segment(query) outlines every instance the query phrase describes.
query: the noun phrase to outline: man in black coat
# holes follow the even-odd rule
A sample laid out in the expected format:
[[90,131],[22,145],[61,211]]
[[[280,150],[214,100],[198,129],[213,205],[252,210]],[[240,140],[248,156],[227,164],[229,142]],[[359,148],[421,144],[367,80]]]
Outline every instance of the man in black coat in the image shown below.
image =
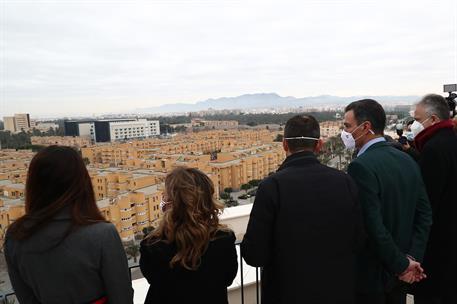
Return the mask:
[[277,172],[264,180],[258,188],[246,233],[241,246],[242,254],[249,265],[263,267],[262,278],[262,304],[277,303],[292,304],[296,303],[319,304],[354,304],[354,255],[356,248],[363,240],[363,223],[357,197],[357,189],[350,177],[344,173],[320,164],[315,155],[321,148],[319,123],[311,116],[295,116],[288,121],[285,127],[283,145],[287,157]]
[[414,286],[415,304],[457,304],[457,262],[457,173],[457,138],[453,129],[454,123],[450,118],[450,111],[444,98],[439,95],[431,94],[424,97],[417,105],[415,111],[415,121],[411,127],[415,135],[415,145],[420,153],[419,164],[432,208],[433,222],[423,264],[423,268],[429,277]]

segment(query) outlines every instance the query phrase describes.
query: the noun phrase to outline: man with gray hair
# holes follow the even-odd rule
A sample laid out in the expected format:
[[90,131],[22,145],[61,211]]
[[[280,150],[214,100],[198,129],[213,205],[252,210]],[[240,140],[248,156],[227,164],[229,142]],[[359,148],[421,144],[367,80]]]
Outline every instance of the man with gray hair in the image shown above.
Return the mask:
[[457,281],[457,266],[456,262],[457,254],[457,186],[457,139],[454,129],[454,123],[450,118],[450,110],[446,101],[442,96],[434,94],[428,94],[416,105],[414,117],[415,121],[410,128],[415,137],[415,145],[420,153],[419,164],[432,208],[433,216],[433,222],[423,264],[422,265],[428,277],[414,286],[415,304],[440,304],[457,303],[456,291]]

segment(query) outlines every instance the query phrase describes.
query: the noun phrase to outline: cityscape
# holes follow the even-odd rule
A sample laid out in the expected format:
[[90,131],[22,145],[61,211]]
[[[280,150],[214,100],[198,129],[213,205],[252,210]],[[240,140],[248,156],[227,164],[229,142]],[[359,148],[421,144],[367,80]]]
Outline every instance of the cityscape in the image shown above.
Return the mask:
[[[283,114],[282,121],[277,124],[279,113],[253,114],[247,124],[242,124],[244,114],[232,111],[212,112],[210,117],[204,113],[188,113],[190,123],[164,123],[163,121],[143,118],[117,118],[41,121],[34,120],[31,114],[17,114],[3,118],[4,127],[0,153],[0,242],[3,243],[7,227],[24,213],[25,184],[28,166],[36,151],[50,145],[70,146],[78,150],[86,163],[92,182],[98,206],[105,218],[115,225],[122,240],[131,265],[136,265],[139,255],[139,241],[157,225],[162,213],[159,208],[166,174],[178,166],[196,168],[207,174],[216,186],[216,198],[228,208],[252,204],[257,187],[261,180],[276,171],[285,158],[282,142],[284,124],[287,118],[297,114],[295,110]],[[324,120],[320,122],[321,136],[327,147],[320,156],[322,162],[344,171],[351,158],[340,142],[339,136],[342,128],[342,112],[333,110],[312,113]],[[392,131],[386,130],[386,134],[395,135],[394,129],[397,122],[407,117],[409,106],[393,107],[389,119],[389,126]],[[6,291],[10,289],[5,263],[2,256],[0,289]],[[22,134],[27,136],[24,143],[19,143],[13,148],[7,148],[10,138]],[[228,115],[236,120],[212,120],[215,114]],[[177,121],[182,120],[182,116],[170,116]]]
[[147,304],[156,303],[269,304],[336,303],[454,304],[455,298],[455,232],[455,192],[452,187],[457,181],[457,0],[327,0],[239,1],[235,0],[151,1],[104,0],[94,1],[0,0],[0,304],[37,303]]

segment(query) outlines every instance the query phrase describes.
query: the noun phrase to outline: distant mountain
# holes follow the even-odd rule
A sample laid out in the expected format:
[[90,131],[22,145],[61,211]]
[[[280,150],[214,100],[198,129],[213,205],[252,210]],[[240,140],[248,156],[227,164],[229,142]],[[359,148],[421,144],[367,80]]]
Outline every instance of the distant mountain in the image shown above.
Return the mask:
[[201,111],[210,109],[219,110],[244,109],[288,108],[287,107],[293,108],[302,107],[306,108],[317,107],[340,107],[345,105],[352,101],[364,98],[372,98],[384,105],[399,105],[412,104],[420,98],[417,96],[361,96],[343,97],[326,95],[298,98],[290,96],[283,97],[275,93],[259,93],[257,94],[247,94],[235,97],[223,97],[215,99],[212,98],[194,103],[183,103],[169,104],[156,107],[138,109],[134,112],[141,113],[173,113],[182,112]]

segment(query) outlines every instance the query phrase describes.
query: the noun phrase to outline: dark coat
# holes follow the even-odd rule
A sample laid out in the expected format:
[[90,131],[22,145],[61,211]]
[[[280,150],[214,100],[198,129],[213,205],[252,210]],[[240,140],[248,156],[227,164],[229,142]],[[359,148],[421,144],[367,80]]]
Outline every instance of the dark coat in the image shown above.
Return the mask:
[[32,304],[45,303],[50,304],[73,303],[77,304],[90,303],[104,296],[108,296],[108,302],[123,304],[133,303],[133,291],[125,253],[118,232],[113,224],[104,222],[81,227],[67,236],[61,244],[56,246],[65,234],[71,222],[70,214],[64,212],[56,217],[46,226],[25,240],[17,241],[7,234],[5,246],[5,253],[10,279],[18,300],[22,304]]
[[445,128],[437,131],[425,144],[421,152],[419,163],[430,200],[433,212],[433,223],[423,265],[428,278],[416,286],[415,293],[437,296],[453,293],[456,299],[457,285],[457,265],[456,261],[457,257],[457,138],[452,128]]
[[242,254],[247,264],[263,267],[262,278],[262,303],[277,303],[292,304],[296,303],[319,304],[348,304],[354,302],[354,268],[355,250],[360,244],[363,238],[361,211],[357,202],[357,192],[355,184],[347,174],[320,164],[311,152],[299,152],[287,157],[278,172],[265,179],[258,188],[247,230],[242,243]]
[[367,245],[357,254],[357,292],[367,294],[388,292],[398,284],[397,275],[402,273],[409,265],[407,254],[419,261],[423,259],[432,219],[431,209],[419,168],[414,160],[406,154],[396,149],[385,142],[379,142],[370,147],[349,165],[348,172],[358,186],[360,201],[364,215],[365,227],[368,237]]
[[168,244],[165,241],[153,242],[144,239],[141,244],[140,269],[150,285],[145,302],[145,304],[159,303],[164,304],[198,303],[205,304],[228,304],[227,287],[231,285],[236,275],[238,267],[237,255],[235,245],[235,234],[231,231],[218,231],[214,240],[210,241],[207,249],[201,259],[201,263],[198,269],[194,271],[185,269],[184,267],[177,265],[174,268],[170,268],[169,264],[171,260],[176,253],[176,246]]

